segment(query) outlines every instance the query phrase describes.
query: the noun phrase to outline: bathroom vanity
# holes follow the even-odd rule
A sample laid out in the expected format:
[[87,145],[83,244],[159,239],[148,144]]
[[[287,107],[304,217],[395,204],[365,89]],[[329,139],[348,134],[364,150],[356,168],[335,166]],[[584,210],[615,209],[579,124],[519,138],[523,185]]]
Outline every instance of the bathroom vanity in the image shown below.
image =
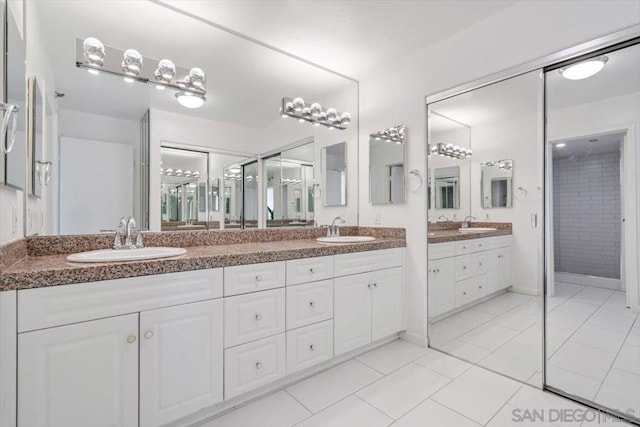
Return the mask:
[[428,252],[429,308],[429,318],[440,319],[464,309],[508,288],[512,285],[511,239],[511,228],[489,232],[465,233],[449,230],[436,231],[429,236]]
[[[29,279],[16,289],[0,293],[3,304],[2,323],[5,328],[13,315],[17,320],[17,426],[81,426],[96,425],[141,426],[180,425],[201,420],[258,395],[318,371],[396,337],[402,328],[403,239],[377,239],[372,242],[347,245],[324,245],[308,239],[188,248],[183,258],[145,262],[146,266],[179,265],[192,270],[127,277],[138,263],[104,264],[88,267],[67,264],[60,270],[77,279],[97,268],[123,277],[50,287]],[[25,262],[55,264],[60,257],[49,255]],[[52,268],[41,276],[56,274]],[[200,268],[208,262],[216,268]],[[2,284],[8,286],[6,272]],[[10,268],[8,277],[16,277]]]

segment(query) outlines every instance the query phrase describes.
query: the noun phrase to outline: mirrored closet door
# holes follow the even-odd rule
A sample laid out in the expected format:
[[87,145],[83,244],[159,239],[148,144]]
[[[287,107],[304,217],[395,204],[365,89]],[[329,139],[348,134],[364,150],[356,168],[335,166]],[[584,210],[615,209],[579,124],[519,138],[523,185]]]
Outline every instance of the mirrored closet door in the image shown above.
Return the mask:
[[546,69],[546,109],[548,236],[546,307],[546,387],[601,409],[640,422],[640,336],[638,292],[638,204],[640,152],[638,134],[640,122],[640,43],[598,53]]
[[520,381],[542,387],[542,309],[543,257],[542,196],[544,163],[542,126],[543,108],[543,89],[542,70],[537,70],[433,102],[428,102],[429,185],[428,262],[428,314],[430,347]]

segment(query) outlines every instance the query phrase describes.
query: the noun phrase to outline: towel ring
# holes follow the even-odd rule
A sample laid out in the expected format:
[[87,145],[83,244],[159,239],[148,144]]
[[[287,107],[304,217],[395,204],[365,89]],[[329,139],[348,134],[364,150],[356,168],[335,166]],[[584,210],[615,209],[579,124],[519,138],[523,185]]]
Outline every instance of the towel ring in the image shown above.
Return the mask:
[[408,187],[410,191],[415,192],[420,190],[423,186],[424,181],[423,178],[420,173],[417,169],[416,169],[409,171],[409,175],[411,175],[415,176],[419,179],[419,183],[417,187],[416,188],[412,188],[410,184],[408,182]]
[[522,196],[520,197],[516,197],[516,199],[520,200],[524,200],[526,199],[528,195],[528,191],[523,187],[519,186],[521,187],[517,187],[516,189],[522,192]]

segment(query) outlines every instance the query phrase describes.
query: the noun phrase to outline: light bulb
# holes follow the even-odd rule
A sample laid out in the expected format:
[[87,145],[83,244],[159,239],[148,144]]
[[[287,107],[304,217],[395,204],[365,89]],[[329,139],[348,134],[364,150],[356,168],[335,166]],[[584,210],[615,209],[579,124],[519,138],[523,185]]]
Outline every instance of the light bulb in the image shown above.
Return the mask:
[[347,125],[351,122],[351,118],[352,118],[351,114],[347,112],[344,112],[340,117],[340,122],[341,124],[346,126]]
[[87,69],[89,73],[89,74],[96,75],[100,74],[99,73],[99,70],[93,68],[89,68]]
[[130,77],[124,77],[124,81],[128,83],[133,83],[134,81],[134,79]]
[[322,112],[322,108],[321,104],[317,103],[313,103],[310,108],[312,116],[315,117],[319,117]]
[[603,56],[594,58],[578,63],[569,66],[565,68],[560,69],[560,72],[563,77],[570,80],[581,80],[592,76],[596,74],[604,68],[605,64],[608,60],[608,56]]
[[310,119],[311,119],[312,115],[311,108],[307,107],[304,107],[301,113],[303,118]]
[[328,108],[326,112],[326,119],[333,122],[337,117],[337,110],[334,108]]
[[305,106],[304,100],[302,98],[298,97],[294,99],[292,103],[294,110],[300,112]]
[[201,68],[194,67],[189,71],[189,75],[185,78],[185,82],[187,86],[194,87],[199,89],[204,87],[206,77],[204,72]]
[[83,43],[83,49],[84,55],[88,62],[92,65],[102,67],[105,55],[105,48],[102,42],[96,38],[90,37],[85,39]]
[[138,76],[143,66],[143,59],[141,55],[137,50],[133,49],[127,49],[124,53],[123,57],[122,66],[124,72],[131,75]]
[[170,60],[166,59],[161,59],[158,64],[158,68],[156,69],[154,74],[157,80],[160,80],[166,83],[168,83],[172,80],[176,73],[176,68],[174,63]]

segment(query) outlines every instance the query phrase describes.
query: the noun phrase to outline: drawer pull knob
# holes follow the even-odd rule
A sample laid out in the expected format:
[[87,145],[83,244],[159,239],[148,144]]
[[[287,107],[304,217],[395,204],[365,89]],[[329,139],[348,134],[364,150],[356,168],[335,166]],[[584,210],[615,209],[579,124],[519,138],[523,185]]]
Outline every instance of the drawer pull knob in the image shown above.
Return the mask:
[[372,288],[372,284],[369,284],[367,285],[370,290]]
[[128,335],[127,341],[130,345],[131,344],[135,343],[137,338],[136,337],[135,335],[130,335],[129,337]]
[[147,339],[151,339],[153,336],[153,332],[151,331],[147,331],[146,333],[145,331],[144,337]]
[[465,291],[463,291],[463,295],[467,295],[467,292]]
[[376,282],[375,283],[374,281],[373,286],[377,288],[378,286]]
[[480,289],[484,288],[480,285],[479,288]]
[[439,273],[441,271],[438,269],[436,269],[436,273]]
[[309,270],[311,274],[312,272],[312,274],[316,272],[313,270],[315,269],[311,268]]
[[262,276],[261,275],[257,275],[255,279],[257,280],[255,281],[260,281],[262,280]]
[[482,267],[483,265],[482,261],[481,263],[480,261],[479,266]]
[[258,321],[262,320],[262,315],[258,313],[258,314],[255,315],[255,319]]
[[309,306],[311,307],[315,307],[315,303],[314,301],[310,301]]
[[467,268],[467,266],[463,266],[463,270],[466,270]]
[[313,344],[311,344],[309,348],[310,348],[311,351],[314,351],[315,349],[315,345]]
[[479,247],[483,247],[483,243],[482,245],[480,242]]
[[260,362],[257,362],[255,365],[258,370],[262,368],[263,366],[264,365]]
[[466,250],[468,248],[465,246],[463,246],[463,250]]

